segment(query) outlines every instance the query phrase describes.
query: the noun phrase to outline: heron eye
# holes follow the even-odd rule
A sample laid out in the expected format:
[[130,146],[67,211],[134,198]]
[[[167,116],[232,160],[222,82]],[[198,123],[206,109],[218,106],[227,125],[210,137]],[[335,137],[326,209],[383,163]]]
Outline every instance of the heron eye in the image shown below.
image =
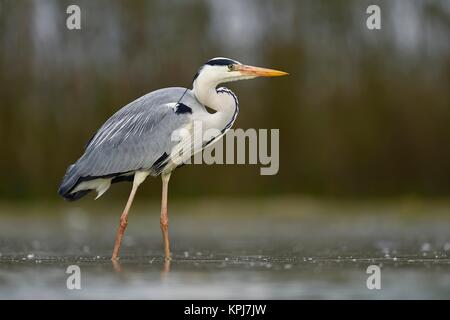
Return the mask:
[[234,70],[234,66],[235,65],[232,64],[228,65],[228,69],[229,71],[233,71]]

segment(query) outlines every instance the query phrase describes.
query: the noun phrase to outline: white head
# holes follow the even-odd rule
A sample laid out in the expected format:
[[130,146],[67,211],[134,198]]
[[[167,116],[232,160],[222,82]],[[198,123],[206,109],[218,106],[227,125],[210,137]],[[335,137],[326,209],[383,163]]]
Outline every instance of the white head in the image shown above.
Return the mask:
[[228,58],[218,57],[210,60],[200,68],[194,78],[194,90],[198,85],[211,87],[215,88],[218,84],[228,82],[240,80],[251,79],[258,77],[271,77],[287,75],[287,73],[285,72],[269,69],[245,65],[235,60],[230,59]]

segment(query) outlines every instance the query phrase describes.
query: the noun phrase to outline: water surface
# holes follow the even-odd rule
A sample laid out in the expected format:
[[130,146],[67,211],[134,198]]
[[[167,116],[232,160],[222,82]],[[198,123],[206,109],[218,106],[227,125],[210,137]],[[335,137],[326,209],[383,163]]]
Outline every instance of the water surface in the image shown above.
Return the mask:
[[[237,201],[190,203],[178,202],[171,207],[170,218],[173,259],[169,265],[163,263],[157,204],[137,205],[130,218],[119,264],[113,264],[109,261],[120,211],[120,205],[87,208],[72,205],[57,207],[42,206],[28,207],[3,206],[0,217],[0,299],[27,298],[48,299],[52,298],[161,299],[231,298],[310,299],[344,299],[357,298],[380,299],[402,298],[411,299],[450,299],[450,218],[444,205],[353,205],[323,204],[319,202],[280,201],[257,203]],[[365,272],[370,264],[381,267],[381,290],[369,290],[365,284],[369,275]],[[66,268],[71,265],[79,265],[81,272],[81,290],[68,290]],[[278,210],[284,204],[284,210]]]

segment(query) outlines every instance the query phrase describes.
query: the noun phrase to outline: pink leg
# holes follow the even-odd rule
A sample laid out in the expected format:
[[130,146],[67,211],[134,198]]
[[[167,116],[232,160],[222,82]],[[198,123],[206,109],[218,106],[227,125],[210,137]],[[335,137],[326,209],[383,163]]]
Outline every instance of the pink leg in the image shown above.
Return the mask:
[[128,215],[136,193],[139,186],[145,179],[149,173],[143,172],[136,172],[134,177],[133,186],[130,194],[125,208],[120,218],[120,222],[116,237],[113,253],[111,260],[117,260],[123,236],[128,223]]
[[166,260],[170,260],[170,248],[168,228],[169,228],[168,219],[167,208],[168,186],[169,181],[170,177],[170,173],[168,174],[163,174],[162,177],[162,198],[161,211],[160,224],[163,238],[164,246],[165,258]]

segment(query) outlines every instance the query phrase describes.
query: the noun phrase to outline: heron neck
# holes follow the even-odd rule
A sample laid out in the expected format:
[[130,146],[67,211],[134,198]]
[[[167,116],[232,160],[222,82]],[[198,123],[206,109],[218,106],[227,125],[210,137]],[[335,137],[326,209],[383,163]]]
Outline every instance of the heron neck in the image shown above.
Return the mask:
[[208,85],[204,85],[194,82],[193,89],[194,94],[201,104],[218,112],[233,113],[236,107],[234,101],[228,97],[224,96],[223,94],[219,94],[216,88],[218,84],[212,83]]

